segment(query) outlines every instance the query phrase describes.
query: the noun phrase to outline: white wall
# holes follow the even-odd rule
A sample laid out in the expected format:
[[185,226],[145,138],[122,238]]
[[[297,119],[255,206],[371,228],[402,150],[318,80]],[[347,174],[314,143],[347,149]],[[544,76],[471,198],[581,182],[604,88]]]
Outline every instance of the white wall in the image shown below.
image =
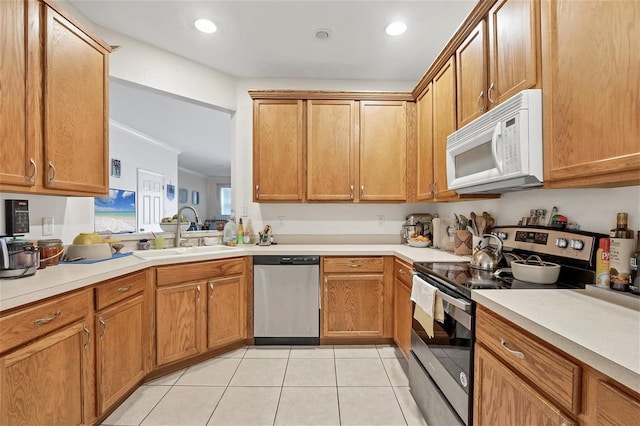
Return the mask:
[[[165,184],[163,204],[163,217],[171,216],[177,212],[178,200],[178,167],[177,162],[178,152],[174,149],[165,145],[161,142],[142,134],[119,123],[111,120],[110,125],[110,158],[121,159],[121,178],[110,177],[110,188],[137,191],[137,170],[141,169],[163,175]],[[166,196],[166,186],[170,183],[177,186],[174,200],[169,200]]]
[[[178,209],[186,205],[192,205],[198,212],[199,217],[202,222],[209,218],[208,203],[208,190],[207,177],[195,172],[181,168],[178,168],[178,176],[179,188],[184,189],[188,189],[188,199],[186,203],[178,203]],[[193,223],[195,220],[195,215],[189,210],[185,210],[182,215],[190,218]],[[199,192],[199,202],[197,205],[193,203],[193,192],[195,191]]]
[[231,177],[229,176],[227,177],[211,177],[207,179],[207,186],[208,202],[207,206],[208,210],[208,215],[207,219],[213,219],[215,215],[221,215],[220,207],[220,203],[218,189],[218,185],[231,185]]

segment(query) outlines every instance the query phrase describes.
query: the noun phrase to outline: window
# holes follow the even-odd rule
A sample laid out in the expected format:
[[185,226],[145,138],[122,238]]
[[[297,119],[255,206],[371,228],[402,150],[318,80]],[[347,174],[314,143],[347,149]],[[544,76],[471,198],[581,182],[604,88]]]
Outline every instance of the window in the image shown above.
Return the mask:
[[231,215],[231,185],[218,185],[218,195],[220,214],[223,215]]

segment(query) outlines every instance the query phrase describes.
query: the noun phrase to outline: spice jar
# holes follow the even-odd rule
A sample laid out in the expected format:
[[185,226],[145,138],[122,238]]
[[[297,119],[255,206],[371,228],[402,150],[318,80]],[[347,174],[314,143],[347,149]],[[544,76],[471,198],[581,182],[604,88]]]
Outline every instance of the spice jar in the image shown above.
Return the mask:
[[40,250],[40,269],[41,269],[47,266],[53,266],[58,265],[63,251],[63,242],[59,239],[48,239],[44,240],[38,240],[37,245]]

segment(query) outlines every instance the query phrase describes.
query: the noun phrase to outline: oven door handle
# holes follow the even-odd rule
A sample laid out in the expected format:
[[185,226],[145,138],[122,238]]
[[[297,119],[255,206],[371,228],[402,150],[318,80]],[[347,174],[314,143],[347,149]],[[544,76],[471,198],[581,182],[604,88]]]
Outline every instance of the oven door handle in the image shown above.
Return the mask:
[[[458,299],[448,295],[448,294],[438,290],[438,293],[442,299],[442,300],[447,302],[451,305],[456,307],[466,312],[470,313],[471,311],[472,304],[463,299]],[[418,273],[413,269],[411,272],[412,275],[418,275]]]

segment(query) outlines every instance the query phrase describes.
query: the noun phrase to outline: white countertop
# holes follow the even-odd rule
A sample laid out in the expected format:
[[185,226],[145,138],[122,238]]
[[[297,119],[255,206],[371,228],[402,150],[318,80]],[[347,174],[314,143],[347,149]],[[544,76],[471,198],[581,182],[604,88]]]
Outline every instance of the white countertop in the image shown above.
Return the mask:
[[472,292],[472,299],[586,364],[640,393],[640,311],[617,305],[589,295],[586,290],[528,290],[520,289],[516,291],[506,290],[478,290]]
[[31,277],[9,280],[0,280],[0,312],[64,293],[155,265],[160,265],[219,259],[251,255],[291,255],[300,254],[328,256],[332,255],[347,256],[351,255],[366,256],[396,256],[410,263],[417,261],[454,261],[462,259],[448,252],[427,248],[415,248],[399,244],[359,245],[287,245],[279,244],[270,246],[241,246],[214,253],[200,253],[176,255],[144,260],[133,255],[90,264],[62,264],[39,270]]

